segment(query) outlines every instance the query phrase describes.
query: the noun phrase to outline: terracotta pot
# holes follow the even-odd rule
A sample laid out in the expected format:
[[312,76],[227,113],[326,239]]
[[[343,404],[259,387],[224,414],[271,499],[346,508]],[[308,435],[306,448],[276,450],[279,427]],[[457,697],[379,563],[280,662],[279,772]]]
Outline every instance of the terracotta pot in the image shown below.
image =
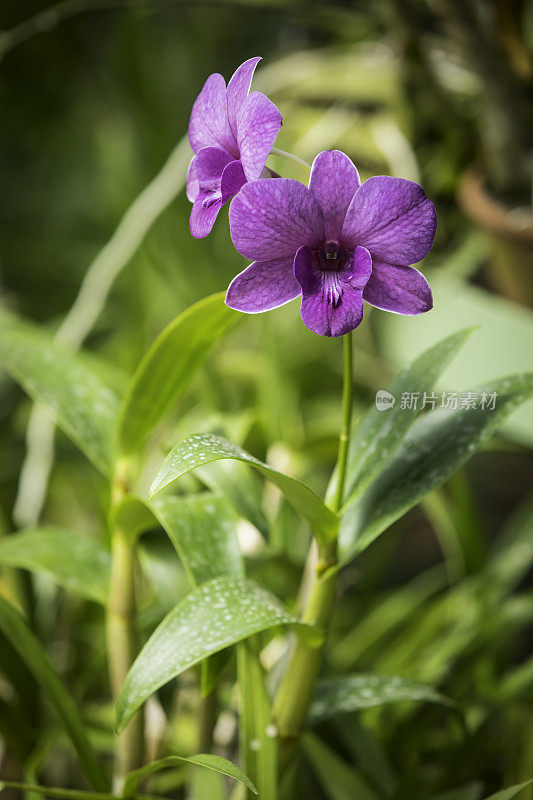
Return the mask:
[[489,194],[482,173],[471,167],[464,175],[459,185],[458,193],[459,203],[469,218],[480,228],[487,233],[492,242],[492,249],[487,277],[495,290],[518,303],[533,307],[533,215],[526,211],[511,209]]

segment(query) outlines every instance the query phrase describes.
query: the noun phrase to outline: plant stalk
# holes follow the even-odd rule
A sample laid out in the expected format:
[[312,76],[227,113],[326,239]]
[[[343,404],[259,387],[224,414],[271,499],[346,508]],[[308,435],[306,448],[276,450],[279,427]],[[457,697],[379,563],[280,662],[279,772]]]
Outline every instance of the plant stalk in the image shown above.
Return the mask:
[[343,377],[342,414],[341,428],[339,438],[338,453],[336,470],[337,474],[337,482],[336,489],[331,508],[336,512],[342,507],[346,475],[349,446],[351,432],[353,409],[353,358],[352,337],[351,332],[343,335]]
[[[313,647],[298,639],[274,703],[273,716],[278,729],[279,743],[279,765],[282,772],[288,766],[296,743],[304,725],[322,664],[324,645]],[[307,603],[302,618],[303,622],[316,627],[326,636],[335,606],[337,583],[337,540],[321,543],[318,548],[318,559]],[[342,407],[342,419],[336,468],[337,482],[332,507],[335,512],[342,506],[352,420],[352,405],[353,359],[351,334],[347,333],[343,338],[344,368]]]
[[307,170],[311,170],[311,166],[308,162],[292,153],[283,150],[272,146],[271,151],[270,151],[272,155],[276,155],[278,156],[294,162],[295,163],[306,168]]
[[[111,578],[107,612],[106,627],[110,678],[114,701],[116,702],[127,674],[138,653],[138,641],[136,627],[135,571],[136,564],[135,545],[128,533],[119,526],[114,526],[111,531],[111,551],[112,557]],[[122,734],[118,735],[114,774],[114,791],[121,792],[124,779],[127,772],[142,766],[144,751],[144,723],[142,710],[135,715]],[[118,467],[112,490],[111,508],[116,507],[128,492],[127,470],[124,464]]]

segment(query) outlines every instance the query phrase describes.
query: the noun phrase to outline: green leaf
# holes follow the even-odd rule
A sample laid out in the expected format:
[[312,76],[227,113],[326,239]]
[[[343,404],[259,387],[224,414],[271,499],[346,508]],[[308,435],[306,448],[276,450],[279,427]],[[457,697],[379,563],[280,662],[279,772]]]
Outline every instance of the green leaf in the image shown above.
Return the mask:
[[[444,259],[443,264],[432,271],[430,282],[434,299],[434,307],[431,313],[414,317],[404,317],[394,314],[381,314],[375,321],[379,327],[378,336],[390,364],[404,364],[420,351],[421,343],[432,344],[453,331],[466,325],[479,327],[481,335],[473,336],[461,358],[455,360],[446,373],[446,384],[440,388],[448,390],[488,383],[503,374],[518,374],[531,369],[531,348],[524,344],[533,341],[533,315],[527,307],[508,300],[470,281],[460,280],[448,273],[448,259]],[[521,408],[503,424],[503,431],[511,440],[533,447],[533,404]],[[483,251],[478,249],[473,265],[476,270],[483,261]]]
[[476,391],[488,395],[496,393],[497,398],[495,410],[482,409],[479,401],[475,408],[462,408],[452,411],[440,409],[424,415],[417,421],[389,464],[358,500],[350,505],[343,516],[339,540],[341,562],[345,563],[368,547],[384,530],[416,504],[429,492],[441,485],[490,437],[509,414],[533,394],[533,373],[501,379]]
[[179,556],[193,587],[222,575],[243,576],[244,572],[235,526],[236,521],[232,509],[224,498],[218,497],[208,491],[197,495],[182,496],[166,495],[152,498],[150,506],[160,523],[167,533]]
[[45,695],[61,720],[77,752],[87,780],[96,790],[105,791],[107,787],[107,782],[86,733],[84,723],[80,717],[76,706],[62,681],[53,669],[40,643],[29,629],[21,614],[0,596],[0,629],[18,653],[42,689]]
[[404,586],[396,586],[383,597],[375,596],[371,607],[365,614],[361,614],[359,621],[352,625],[343,638],[339,639],[330,649],[328,656],[337,671],[347,672],[360,662],[361,657],[368,658],[369,652],[380,652],[387,648],[390,638],[405,628],[419,609],[425,607],[430,598],[442,590],[446,585],[445,573],[438,567],[420,574]]
[[133,541],[141,534],[153,528],[158,526],[158,521],[155,517],[153,512],[145,500],[132,494],[127,494],[120,502],[112,507],[110,515],[109,526],[110,530],[119,528],[126,532],[128,536]]
[[358,771],[348,764],[331,748],[315,735],[306,733],[302,740],[303,749],[327,797],[333,800],[378,800],[378,796]]
[[278,747],[277,730],[272,721],[271,705],[265,681],[265,674],[259,659],[259,645],[256,639],[249,639],[237,645],[237,672],[240,695],[239,724],[239,741],[243,766],[257,785],[261,800],[276,800],[278,771],[277,764],[277,751]]
[[119,798],[113,794],[102,792],[93,792],[81,790],[58,788],[14,781],[0,780],[0,792],[5,788],[11,788],[27,793],[26,796],[30,796],[33,793],[40,794],[60,800],[119,800]]
[[324,680],[318,683],[310,711],[310,718],[313,723],[339,715],[367,708],[405,701],[428,702],[454,707],[454,703],[428,685],[396,677],[363,673]]
[[476,781],[464,785],[438,794],[432,797],[431,800],[479,800],[482,789],[482,785],[480,781]]
[[164,461],[155,479],[151,489],[152,496],[191,470],[214,461],[225,459],[234,459],[251,465],[277,486],[282,492],[287,500],[302,517],[308,521],[314,533],[319,540],[327,541],[334,537],[338,528],[338,518],[311,489],[301,482],[270,467],[252,456],[234,444],[220,437],[208,434],[196,434],[183,440],[172,449]]
[[65,588],[91,600],[104,604],[107,600],[110,572],[110,554],[92,539],[68,530],[49,527],[25,531],[0,538],[0,564],[16,567],[46,574],[54,581]]
[[140,564],[145,575],[152,585],[157,602],[149,606],[143,616],[143,624],[152,630],[170,610],[186,596],[190,590],[190,583],[183,567],[176,555],[172,545],[166,536],[161,535],[147,537],[139,543],[137,550]]
[[522,783],[509,787],[489,796],[486,800],[511,800],[525,788],[533,782],[533,778]]
[[280,605],[276,598],[251,582],[230,577],[220,577],[200,586],[189,594],[171,611],[154,632],[142,650],[128,674],[117,702],[116,713],[116,728],[122,731],[137,709],[159,688],[189,668],[199,663],[209,656],[256,633],[283,625],[290,625],[303,635],[318,643],[321,636],[316,630],[299,622]]
[[241,462],[233,460],[227,461],[212,462],[204,467],[199,467],[195,473],[202,483],[213,491],[220,493],[232,504],[238,515],[248,520],[267,538],[269,526],[261,504],[263,499],[263,484],[259,475],[249,470],[247,466]]
[[227,795],[223,779],[221,774],[205,770],[194,770],[189,782],[189,800],[226,800]]
[[345,496],[349,497],[349,503],[366,488],[389,461],[409,430],[419,412],[418,408],[401,408],[402,392],[419,392],[420,396],[431,391],[436,380],[467,339],[473,329],[469,328],[458,332],[444,339],[417,358],[412,365],[400,373],[386,390],[395,397],[395,404],[383,410],[379,410],[374,406],[368,411],[356,428],[350,444]]
[[82,358],[58,343],[37,327],[6,314],[0,314],[0,364],[24,389],[30,397],[46,406],[53,414],[59,427],[80,448],[95,467],[105,474],[109,474],[113,455],[113,432],[118,411],[118,401],[115,394],[105,385],[96,371],[92,370]]
[[244,772],[231,762],[226,759],[216,755],[206,754],[200,754],[189,757],[168,756],[151,763],[127,774],[125,779],[123,791],[123,798],[131,798],[136,794],[139,783],[144,778],[160,770],[185,763],[205,768],[230,777],[242,783],[253,793],[257,794],[256,788]]
[[226,306],[224,302],[224,293],[218,293],[201,300],[179,315],[159,336],[143,358],[133,377],[124,397],[117,425],[118,446],[121,452],[128,454],[138,452],[158,422],[175,404],[189,384],[216,341],[226,333],[240,318],[239,314]]
[[518,586],[529,570],[533,561],[533,496],[529,496],[517,510],[506,524],[496,544],[495,549],[486,570],[485,582],[503,595],[510,592],[514,588]]

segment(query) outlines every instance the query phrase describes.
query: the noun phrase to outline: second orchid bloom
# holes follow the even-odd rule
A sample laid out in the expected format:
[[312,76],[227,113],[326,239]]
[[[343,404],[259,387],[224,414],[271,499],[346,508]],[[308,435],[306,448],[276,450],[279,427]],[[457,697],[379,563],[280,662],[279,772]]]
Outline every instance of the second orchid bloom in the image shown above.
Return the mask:
[[254,261],[230,283],[225,301],[230,307],[248,313],[266,312],[302,295],[301,316],[306,326],[319,335],[340,336],[358,327],[363,317],[363,300],[378,308],[404,315],[420,314],[432,308],[432,293],[424,276],[412,265],[422,260],[432,248],[436,227],[436,210],[419,185],[411,181],[385,176],[372,177],[362,184],[357,170],[347,155],[338,150],[321,152],[313,163],[308,187],[293,179],[269,178],[259,180],[281,124],[281,114],[263,94],[248,91],[258,58],[248,60],[235,73],[227,88],[221,75],[210,76],[193,108],[189,133],[195,155],[191,163],[188,182],[189,196],[193,201],[190,227],[194,236],[207,236],[222,205],[235,194],[229,213],[231,237],[238,252]]
[[249,92],[254,72],[261,57],[255,57],[245,62],[236,70],[227,87],[222,75],[215,73],[208,78],[193,106],[189,126],[189,140],[195,154],[190,164],[187,179],[187,194],[193,205],[190,222],[191,233],[196,238],[202,238],[208,235],[222,206],[248,181],[254,181],[261,176],[267,159],[282,124],[282,116],[274,104],[261,92]]

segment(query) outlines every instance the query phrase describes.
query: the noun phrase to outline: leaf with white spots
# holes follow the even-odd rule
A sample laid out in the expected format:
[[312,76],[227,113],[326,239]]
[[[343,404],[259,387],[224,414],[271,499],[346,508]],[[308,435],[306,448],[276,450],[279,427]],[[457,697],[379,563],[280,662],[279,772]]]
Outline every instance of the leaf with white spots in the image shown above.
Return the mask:
[[116,729],[121,732],[138,708],[159,688],[186,670],[199,663],[209,656],[254,634],[288,624],[313,644],[319,644],[321,639],[320,633],[310,626],[301,623],[281,606],[276,598],[252,582],[232,577],[220,577],[203,584],[184,598],[164,619],[147,642],[129,672],[117,702],[116,713]]
[[53,340],[47,333],[36,326],[18,319],[9,314],[1,314],[0,319],[0,364],[23,388],[32,399],[45,405],[53,414],[59,427],[80,448],[95,467],[105,474],[109,474],[113,455],[113,433],[118,411],[118,399],[112,390],[104,384],[98,373],[89,367],[88,361]]
[[212,347],[240,319],[240,315],[224,304],[224,293],[218,293],[201,300],[187,309],[165,328],[145,355],[134,374],[124,397],[118,420],[117,435],[119,449],[126,454],[138,452],[156,425],[175,404],[186,389]]
[[406,701],[435,703],[454,708],[454,703],[431,687],[425,684],[403,679],[399,677],[360,673],[353,675],[324,680],[318,683],[310,710],[310,722],[316,723],[336,716],[368,708]]
[[236,445],[220,437],[209,434],[195,434],[179,442],[166,457],[152,485],[151,497],[191,470],[212,462],[225,459],[234,459],[248,464],[256,469],[268,480],[277,485],[287,500],[302,517],[308,521],[314,534],[319,540],[328,541],[335,536],[338,528],[338,517],[324,503],[315,492],[301,482],[276,470],[252,456]]
[[[410,366],[401,372],[386,389],[395,399],[394,405],[378,410],[374,404],[356,426],[350,444],[346,481],[345,496],[351,498],[346,505],[360,495],[387,463],[400,445],[419,412],[420,404],[414,404],[414,408],[402,408],[401,399],[403,393],[418,393],[420,398],[431,391],[436,380],[463,345],[473,329],[467,328],[447,337],[421,354]],[[332,480],[327,496],[335,491],[335,480]]]
[[126,774],[122,794],[122,798],[126,800],[136,795],[140,781],[161,770],[186,764],[202,767],[232,778],[242,783],[253,793],[257,795],[257,789],[244,772],[234,764],[221,756],[209,754],[200,754],[189,757],[169,756],[157,760]]
[[148,504],[171,540],[184,566],[191,583],[195,586],[222,575],[243,576],[244,570],[236,532],[236,519],[231,507],[225,499],[208,492],[186,496],[164,495],[152,498]]
[[[477,402],[475,407],[432,411],[418,419],[390,462],[376,479],[354,503],[349,506],[342,519],[339,541],[341,563],[346,563],[370,545],[383,531],[415,505],[427,494],[441,485],[483,445],[515,408],[533,396],[533,372],[501,379],[476,390]],[[487,401],[484,409],[479,399],[484,393],[487,399],[495,395],[495,406],[493,410]]]
[[60,586],[89,599],[105,604],[107,600],[110,572],[110,554],[94,540],[68,530],[49,527],[25,530],[18,533],[2,537],[0,541],[0,564],[20,568],[47,575]]

